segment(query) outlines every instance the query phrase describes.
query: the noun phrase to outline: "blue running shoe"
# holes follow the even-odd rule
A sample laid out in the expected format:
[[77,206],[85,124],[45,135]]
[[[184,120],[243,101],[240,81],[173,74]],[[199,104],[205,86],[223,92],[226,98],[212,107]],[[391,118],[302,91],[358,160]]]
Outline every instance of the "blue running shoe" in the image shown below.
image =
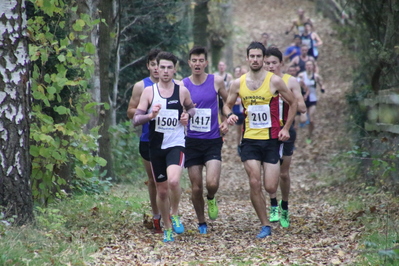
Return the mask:
[[174,240],[173,233],[172,229],[165,229],[164,232],[164,237],[163,242],[173,242]]
[[171,218],[173,229],[175,233],[180,234],[184,232],[184,227],[180,220],[179,216],[177,215],[172,215]]
[[269,226],[262,226],[261,231],[257,236],[257,238],[264,238],[271,235],[271,227]]
[[199,232],[201,234],[207,234],[207,224],[205,223],[206,224],[202,224],[198,226]]

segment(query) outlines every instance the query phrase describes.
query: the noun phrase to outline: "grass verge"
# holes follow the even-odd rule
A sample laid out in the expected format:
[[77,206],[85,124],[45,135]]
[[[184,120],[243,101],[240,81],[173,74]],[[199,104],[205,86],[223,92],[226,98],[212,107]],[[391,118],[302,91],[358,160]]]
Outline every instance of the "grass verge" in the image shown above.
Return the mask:
[[15,228],[6,225],[7,221],[0,221],[0,265],[87,265],[92,260],[91,256],[98,248],[111,242],[117,237],[115,233],[118,228],[125,227],[133,221],[138,221],[142,219],[144,213],[149,211],[148,192],[143,182],[139,181],[134,184],[126,184],[114,186],[109,192],[101,194],[79,195],[64,199],[45,208],[35,207],[35,214],[36,219],[35,224]]

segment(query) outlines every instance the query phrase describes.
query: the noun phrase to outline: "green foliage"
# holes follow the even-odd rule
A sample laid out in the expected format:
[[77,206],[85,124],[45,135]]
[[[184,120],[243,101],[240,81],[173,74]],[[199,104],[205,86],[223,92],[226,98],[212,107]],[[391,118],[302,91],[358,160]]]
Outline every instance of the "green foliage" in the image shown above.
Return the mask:
[[[71,21],[69,14],[76,12],[76,7],[66,4],[61,0],[43,1],[32,1],[34,12],[28,21],[28,30],[30,34],[31,42],[29,46],[30,59],[33,64],[31,81],[33,101],[32,106],[31,138],[30,153],[32,157],[32,193],[36,202],[47,203],[59,194],[62,188],[70,189],[70,179],[87,180],[98,175],[98,165],[105,165],[106,161],[97,156],[93,155],[97,150],[98,128],[94,128],[88,133],[84,132],[84,128],[95,109],[96,103],[91,102],[91,95],[87,92],[88,86],[88,80],[93,72],[94,63],[90,56],[94,51],[93,45],[89,44],[79,45],[73,42],[77,39],[83,40],[87,37],[81,33],[84,28],[90,29],[94,24],[87,15],[83,15],[71,23],[71,28],[67,27]],[[75,185],[80,183],[75,181]]]
[[[399,245],[397,245],[399,239],[398,228],[395,228],[395,223],[389,220],[387,221],[382,220],[377,222],[372,223],[372,226],[368,225],[368,230],[366,230],[371,232],[365,238],[361,247],[363,251],[362,253],[363,255],[360,261],[360,265],[398,265],[399,261]],[[386,228],[387,232],[381,232],[381,228]]]
[[[142,163],[141,157],[139,153],[139,142],[140,140],[137,134],[133,129],[131,125],[130,121],[119,123],[119,124],[111,128],[110,131],[113,136],[112,141],[112,145],[113,149],[112,152],[114,159],[115,157],[114,164],[115,172],[118,179],[115,181],[122,182],[130,182],[139,180],[147,178],[145,170]],[[141,133],[141,126],[140,128],[139,128]]]
[[191,72],[186,62],[191,37],[188,33],[189,25],[189,6],[191,2],[186,0],[169,0],[165,1],[151,0],[144,1],[138,0],[121,0],[120,26],[121,29],[120,38],[121,47],[120,52],[121,57],[119,79],[118,109],[117,114],[117,121],[126,121],[126,112],[131,93],[132,84],[137,82],[148,76],[148,71],[146,68],[146,54],[153,48],[159,48],[166,51],[173,52],[179,59],[179,66],[176,79],[187,76]]
[[[358,167],[366,167],[366,176],[363,176],[363,180],[367,182],[371,185],[379,187],[389,187],[392,181],[392,174],[396,176],[398,164],[399,153],[393,151],[389,153],[381,154],[372,154],[366,149],[359,146],[354,146],[352,149],[342,154],[341,160],[349,160],[351,165],[355,165]],[[360,178],[354,173],[352,176],[354,178]]]

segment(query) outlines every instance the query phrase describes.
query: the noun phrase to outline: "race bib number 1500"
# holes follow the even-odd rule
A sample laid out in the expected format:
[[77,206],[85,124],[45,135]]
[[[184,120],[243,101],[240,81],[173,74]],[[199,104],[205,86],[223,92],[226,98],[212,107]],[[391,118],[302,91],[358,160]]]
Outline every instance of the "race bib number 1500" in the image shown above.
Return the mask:
[[156,123],[155,127],[155,131],[163,133],[173,132],[179,123],[178,110],[165,109],[161,109],[158,115],[155,119]]

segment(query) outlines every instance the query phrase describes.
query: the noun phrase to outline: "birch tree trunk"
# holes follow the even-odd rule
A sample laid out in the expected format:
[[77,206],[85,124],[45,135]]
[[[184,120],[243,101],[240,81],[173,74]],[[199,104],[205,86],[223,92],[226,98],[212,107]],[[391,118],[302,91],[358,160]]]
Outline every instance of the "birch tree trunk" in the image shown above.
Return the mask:
[[25,8],[23,0],[4,0],[0,2],[0,43],[1,47],[0,52],[0,206],[0,210],[7,217],[11,217],[15,215],[17,224],[23,224],[33,219],[33,200],[30,181],[31,163],[29,152],[29,130],[30,96],[29,83],[27,42],[25,37],[26,29]]

